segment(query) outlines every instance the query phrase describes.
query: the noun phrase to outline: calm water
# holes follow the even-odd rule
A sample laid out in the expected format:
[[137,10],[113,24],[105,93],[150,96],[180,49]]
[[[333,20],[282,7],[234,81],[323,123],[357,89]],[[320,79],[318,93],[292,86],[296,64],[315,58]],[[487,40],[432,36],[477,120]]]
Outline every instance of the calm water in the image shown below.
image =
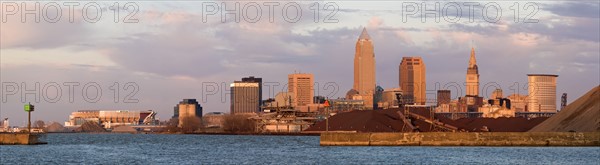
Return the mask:
[[319,146],[319,137],[315,136],[244,136],[222,135],[154,135],[132,134],[49,134],[43,139],[50,143],[46,145],[20,146],[0,146],[0,164],[139,164],[402,164],[482,164],[600,164],[600,147],[323,147]]

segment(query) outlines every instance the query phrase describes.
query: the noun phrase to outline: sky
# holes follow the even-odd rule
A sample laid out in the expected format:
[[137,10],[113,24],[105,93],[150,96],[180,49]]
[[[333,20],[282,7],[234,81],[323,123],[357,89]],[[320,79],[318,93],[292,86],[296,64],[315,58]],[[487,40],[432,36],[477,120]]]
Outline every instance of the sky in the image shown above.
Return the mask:
[[287,75],[298,72],[315,74],[315,94],[332,98],[343,97],[352,86],[355,45],[362,29],[366,28],[372,39],[375,49],[377,84],[386,89],[398,87],[398,66],[402,58],[408,56],[422,56],[427,70],[427,98],[434,98],[436,89],[450,89],[454,98],[464,95],[464,85],[471,47],[475,48],[480,77],[480,92],[485,98],[496,88],[502,88],[505,94],[527,94],[527,73],[557,74],[557,103],[563,93],[568,93],[569,103],[600,83],[600,6],[598,1],[517,1],[455,2],[363,1],[149,1],[65,1],[57,2],[39,1],[2,1],[0,11],[0,73],[1,89],[0,118],[10,118],[12,125],[24,125],[27,118],[22,106],[30,102],[37,107],[31,119],[64,123],[72,111],[101,109],[120,110],[155,110],[162,121],[173,115],[173,108],[181,99],[194,98],[199,100],[205,112],[229,112],[229,83],[247,76],[263,77],[263,100],[286,89]]

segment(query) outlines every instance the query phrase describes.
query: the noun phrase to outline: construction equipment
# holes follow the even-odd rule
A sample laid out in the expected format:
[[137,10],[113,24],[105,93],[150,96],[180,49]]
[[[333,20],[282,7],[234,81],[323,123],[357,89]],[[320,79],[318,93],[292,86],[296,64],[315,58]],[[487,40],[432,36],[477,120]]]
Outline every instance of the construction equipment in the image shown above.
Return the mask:
[[[404,105],[403,107],[404,111],[402,114],[399,110],[397,113],[399,114],[400,118],[403,122],[402,132],[405,132],[405,127],[408,127],[410,129],[409,132],[420,132],[419,128],[415,127],[412,121],[420,120],[430,124],[430,131],[433,132],[453,132],[458,130],[458,128],[454,126],[448,125],[436,119],[435,120],[434,106],[424,105]],[[412,112],[410,110],[411,108],[415,109],[416,108],[426,108],[428,109],[430,113],[430,117],[429,118]]]
[[143,125],[153,125],[155,121],[155,118],[156,112],[152,111],[150,111],[150,114],[144,118],[143,123],[142,121]]
[[561,108],[560,110],[564,109],[566,107],[567,103],[567,93],[563,93],[561,99]]

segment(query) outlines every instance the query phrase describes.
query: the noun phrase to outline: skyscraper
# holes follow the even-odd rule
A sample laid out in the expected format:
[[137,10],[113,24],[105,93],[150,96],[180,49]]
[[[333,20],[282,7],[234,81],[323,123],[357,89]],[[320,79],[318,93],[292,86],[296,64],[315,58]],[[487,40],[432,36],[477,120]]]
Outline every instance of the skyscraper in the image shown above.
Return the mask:
[[527,108],[529,112],[557,112],[556,99],[556,79],[559,75],[539,74],[528,74],[528,84],[529,82],[528,93],[529,93],[528,100]]
[[474,48],[472,48],[468,67],[466,77],[466,96],[478,96],[479,92],[479,80],[478,67],[476,63],[475,54]]
[[399,66],[399,86],[404,92],[404,99],[408,100],[409,102],[413,102],[420,105],[425,105],[426,99],[426,68],[424,63],[421,57],[403,57],[401,62]]
[[176,114],[175,114],[179,120],[179,122],[178,127],[182,127],[185,123],[189,123],[185,120],[193,120],[192,117],[201,118],[202,118],[202,113],[203,113],[201,105],[195,100],[197,99],[184,99],[184,100],[180,102],[175,106]]
[[231,114],[250,113],[256,113],[260,111],[260,99],[259,83],[251,81],[249,82],[239,81],[235,81],[230,85],[231,91],[231,103],[230,112]]
[[297,73],[293,74],[289,74],[288,77],[288,92],[290,92],[294,94],[296,99],[292,99],[292,106],[296,107],[300,106],[304,106],[308,104],[312,104],[313,103],[314,91],[314,81],[313,76],[312,74],[304,73]]
[[449,90],[438,90],[437,93],[437,105],[439,106],[443,104],[449,104],[451,101],[451,91]]
[[373,109],[373,98],[375,86],[376,75],[375,68],[374,47],[371,38],[364,27],[362,32],[356,43],[356,49],[354,61],[354,82],[353,89],[356,90],[363,99],[365,108],[369,109]]
[[262,102],[262,78],[258,78],[253,76],[248,76],[250,77],[243,77],[242,80],[244,82],[257,82],[259,87],[259,105],[263,105]]

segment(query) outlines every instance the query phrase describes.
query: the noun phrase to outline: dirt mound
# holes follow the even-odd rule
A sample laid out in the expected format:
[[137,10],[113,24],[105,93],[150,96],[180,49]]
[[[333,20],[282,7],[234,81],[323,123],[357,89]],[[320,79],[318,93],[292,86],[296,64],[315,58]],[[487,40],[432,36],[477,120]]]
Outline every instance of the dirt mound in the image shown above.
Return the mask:
[[[330,117],[329,122],[329,131],[346,131],[369,132],[397,132],[402,129],[402,123],[399,119],[399,116],[392,110],[378,110],[376,111],[371,110],[367,111],[355,111],[340,113]],[[306,131],[326,131],[326,120],[319,122],[307,129]]]
[[75,132],[105,132],[107,131],[98,124],[94,122],[88,121],[81,125],[79,128],[75,129]]
[[529,119],[525,118],[511,118],[502,117],[498,118],[461,118],[453,121],[441,120],[445,123],[452,125],[469,132],[480,132],[484,130],[484,126],[489,132],[525,132],[545,121],[548,117],[541,117]]
[[133,128],[130,126],[118,126],[114,128],[113,128],[112,132],[115,133],[137,133],[137,130]]
[[[406,132],[410,131],[404,124],[397,112],[405,112],[399,109],[389,109],[385,110],[355,111],[340,113],[329,118],[329,131],[345,131],[368,132]],[[532,119],[520,118],[465,118],[456,120],[452,120],[441,115],[435,115],[435,120],[450,126],[458,128],[458,131],[479,132],[485,131],[496,132],[524,132],[532,128],[548,118],[536,118]],[[412,118],[412,124],[421,132],[430,132],[439,130],[434,128],[430,122],[425,121],[431,119],[431,113],[425,108],[411,108],[410,112],[423,117],[418,119]],[[326,131],[326,121],[321,121],[304,131]]]
[[65,127],[60,124],[56,122],[53,122],[53,123],[47,126],[46,128],[46,132],[52,133],[55,132],[69,132],[69,130],[65,128]]
[[566,132],[570,131],[583,132],[600,132],[600,86],[597,86],[579,98],[575,101],[568,105],[562,110],[558,113],[554,115],[547,120],[535,127],[530,130],[530,132]]

